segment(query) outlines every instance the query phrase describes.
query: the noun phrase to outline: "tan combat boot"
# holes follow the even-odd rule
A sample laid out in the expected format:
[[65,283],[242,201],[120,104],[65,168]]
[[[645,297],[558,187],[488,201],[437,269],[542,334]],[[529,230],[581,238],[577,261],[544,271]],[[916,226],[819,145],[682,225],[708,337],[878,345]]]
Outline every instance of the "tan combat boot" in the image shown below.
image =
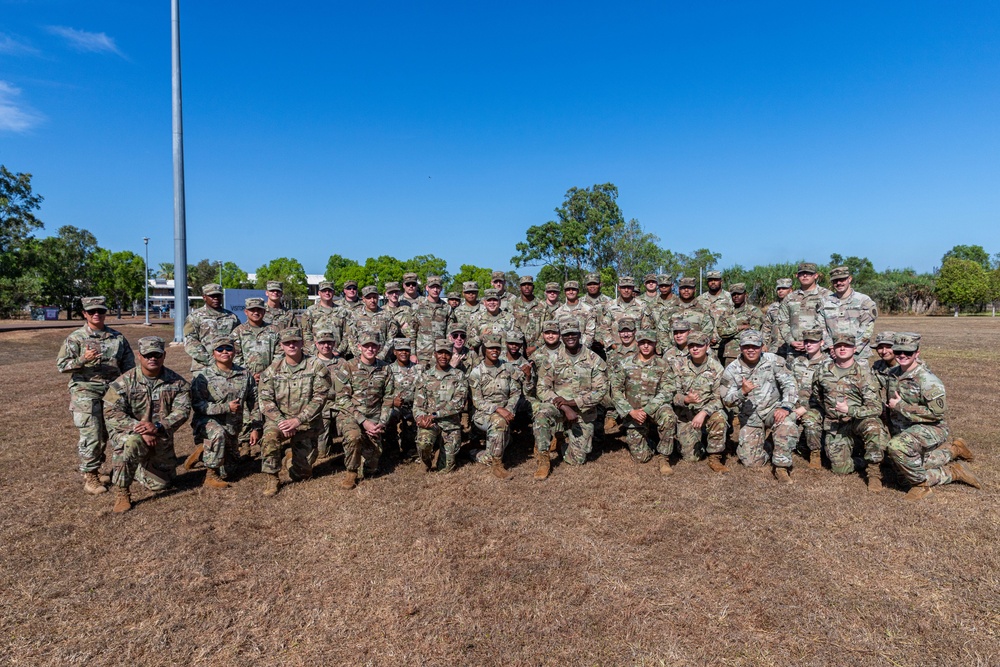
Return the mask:
[[547,478],[550,473],[551,465],[548,452],[537,451],[535,456],[537,464],[537,468],[533,476],[534,480],[543,480]]
[[353,471],[347,470],[343,478],[340,485],[342,489],[349,490],[354,489],[357,484],[358,475],[357,471]]
[[774,471],[774,477],[781,483],[787,485],[793,484],[793,481],[789,474],[789,469],[783,467],[779,467],[775,466]]
[[98,471],[97,476],[98,476],[98,480],[101,484],[106,486],[112,481],[112,477],[110,473],[102,472]]
[[883,489],[882,482],[882,478],[881,463],[868,463],[866,470],[868,491],[872,493],[881,493]]
[[926,481],[911,487],[904,497],[904,500],[913,502],[924,498],[932,493],[930,486],[929,487]]
[[203,484],[205,487],[217,489],[223,489],[230,488],[230,484],[221,479],[217,470],[209,467],[206,471],[206,475]]
[[619,431],[619,424],[613,413],[609,412],[606,416],[604,422],[604,431],[605,435],[610,436],[617,434]]
[[718,473],[726,473],[731,470],[723,464],[721,454],[716,453],[714,454],[709,454],[707,458],[707,464],[712,471]]
[[491,464],[491,473],[496,477],[503,480],[509,480],[511,477],[504,465],[500,457],[493,457]]
[[952,454],[953,459],[960,459],[971,462],[975,457],[962,438],[956,438],[950,443],[949,448]]
[[813,470],[822,470],[822,455],[820,450],[811,450],[809,456],[808,469]]
[[668,476],[673,474],[673,469],[670,464],[668,456],[663,455],[659,455],[658,458],[659,467],[659,471],[660,475],[664,476]]
[[83,472],[84,488],[85,492],[94,495],[99,495],[107,492],[107,488],[101,483],[96,472]]
[[112,509],[113,513],[123,513],[132,509],[132,505],[129,490],[116,486],[114,488],[115,502]]
[[965,464],[957,461],[948,464],[945,469],[951,476],[953,480],[964,483],[977,489],[981,489],[982,487],[980,482],[971,469]]
[[197,445],[192,453],[184,460],[183,466],[185,470],[191,470],[199,463],[204,450],[203,445]]
[[265,474],[265,484],[263,492],[263,495],[268,497],[275,496],[279,490],[279,480],[278,476],[275,472],[274,474]]

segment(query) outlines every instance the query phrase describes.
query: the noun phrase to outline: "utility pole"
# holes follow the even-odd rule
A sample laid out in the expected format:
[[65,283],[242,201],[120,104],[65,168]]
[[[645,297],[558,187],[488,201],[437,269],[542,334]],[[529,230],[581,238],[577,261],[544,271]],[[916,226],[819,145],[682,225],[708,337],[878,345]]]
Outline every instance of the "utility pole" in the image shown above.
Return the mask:
[[149,237],[144,237],[145,253],[145,281],[144,279],[145,287],[145,326],[150,326],[149,315],[149,287],[148,254]]
[[172,94],[172,137],[173,159],[174,213],[174,276],[175,280],[174,295],[174,342],[184,341],[183,328],[188,312],[186,241],[186,228],[183,141],[181,81],[180,32],[180,17],[179,0],[171,0]]

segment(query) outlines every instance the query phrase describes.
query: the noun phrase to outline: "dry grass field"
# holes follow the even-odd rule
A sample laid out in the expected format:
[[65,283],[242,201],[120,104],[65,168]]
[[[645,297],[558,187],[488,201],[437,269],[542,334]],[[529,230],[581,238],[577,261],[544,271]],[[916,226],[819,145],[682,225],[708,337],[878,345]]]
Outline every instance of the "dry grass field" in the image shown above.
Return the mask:
[[[287,486],[273,500],[261,497],[261,477],[250,473],[227,491],[202,491],[203,470],[179,475],[177,491],[154,497],[141,490],[133,512],[111,515],[112,495],[88,496],[82,492],[64,377],[56,372],[53,360],[68,329],[0,333],[0,591],[0,665],[995,665],[1000,664],[1000,449],[1000,318],[883,318],[879,327],[923,332],[923,355],[947,385],[952,429],[972,444],[983,491],[957,484],[941,488],[920,504],[905,503],[898,487],[870,496],[861,477],[809,471],[798,458],[792,487],[780,487],[770,475],[740,469],[719,477],[702,465],[678,465],[675,476],[661,480],[652,465],[636,466],[622,447],[597,448],[597,459],[578,469],[560,465],[543,484],[532,480],[533,465],[523,444],[516,449],[513,481],[497,481],[483,468],[466,464],[451,476],[426,475],[420,465],[398,465],[349,493],[338,489],[339,461],[321,464],[314,480]],[[187,374],[188,360],[180,348],[170,348],[166,365]],[[181,457],[193,449],[190,429],[182,428],[176,445]],[[130,325],[122,329],[133,342],[150,330]]]

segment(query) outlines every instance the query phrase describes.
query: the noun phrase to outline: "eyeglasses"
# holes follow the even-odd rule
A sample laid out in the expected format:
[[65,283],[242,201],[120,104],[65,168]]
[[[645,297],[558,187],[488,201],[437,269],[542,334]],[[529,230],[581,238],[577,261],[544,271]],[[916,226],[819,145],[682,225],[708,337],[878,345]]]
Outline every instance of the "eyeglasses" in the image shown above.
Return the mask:
[[157,352],[153,352],[141,355],[143,358],[150,359],[162,358],[164,356],[163,353]]
[[214,352],[234,352],[234,346],[227,345],[223,345],[215,348]]

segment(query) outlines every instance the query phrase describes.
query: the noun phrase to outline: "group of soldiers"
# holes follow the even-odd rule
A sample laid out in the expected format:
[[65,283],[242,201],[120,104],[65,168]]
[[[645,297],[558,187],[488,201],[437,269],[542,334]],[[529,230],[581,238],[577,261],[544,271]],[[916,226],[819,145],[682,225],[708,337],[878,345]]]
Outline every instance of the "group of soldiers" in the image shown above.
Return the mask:
[[[259,451],[264,496],[278,494],[282,468],[292,482],[309,478],[318,459],[330,457],[339,434],[345,470],[340,485],[347,490],[377,474],[384,450],[445,473],[455,469],[462,448],[502,480],[510,477],[503,460],[513,432],[519,429],[534,441],[535,479],[547,479],[554,457],[572,465],[584,465],[596,439],[622,438],[636,463],[656,461],[659,475],[673,474],[672,462],[705,460],[712,471],[725,474],[732,462],[772,472],[779,483],[792,484],[793,453],[803,440],[809,469],[821,469],[823,453],[836,475],[863,469],[869,491],[882,491],[882,460],[887,454],[913,500],[927,495],[933,486],[958,481],[980,488],[966,443],[948,432],[944,386],[920,358],[918,333],[875,332],[877,309],[870,298],[853,290],[850,270],[837,266],[830,273],[832,291],[819,286],[816,264],[801,263],[794,291],[791,278],[776,281],[776,300],[763,311],[748,302],[745,284],[723,286],[720,272],[707,272],[707,291],[697,296],[695,278],[664,275],[646,275],[639,290],[631,276],[618,279],[615,299],[602,294],[600,274],[588,274],[583,282],[547,283],[539,299],[532,276],[520,277],[518,295],[507,291],[504,273],[495,271],[482,299],[476,282],[464,282],[462,294],[443,294],[441,277],[404,274],[402,283],[388,282],[383,292],[348,280],[339,299],[331,282],[320,282],[317,302],[299,315],[283,306],[281,282],[267,282],[266,297],[245,301],[246,323],[222,307],[221,285],[203,286],[204,306],[191,312],[184,326],[184,347],[191,359],[192,383],[164,366],[165,343],[153,335],[139,340],[137,361],[125,336],[103,324],[107,310],[103,296],[83,299],[86,324],[68,336],[59,354],[57,368],[70,375],[71,413],[80,434],[78,450],[86,493],[115,492],[114,512],[130,510],[133,480],[155,491],[168,487],[176,469],[172,434],[191,417],[196,448],[183,467],[205,466],[205,487],[224,489],[236,475],[238,464]],[[100,474],[108,439],[112,450],[111,475]]]

